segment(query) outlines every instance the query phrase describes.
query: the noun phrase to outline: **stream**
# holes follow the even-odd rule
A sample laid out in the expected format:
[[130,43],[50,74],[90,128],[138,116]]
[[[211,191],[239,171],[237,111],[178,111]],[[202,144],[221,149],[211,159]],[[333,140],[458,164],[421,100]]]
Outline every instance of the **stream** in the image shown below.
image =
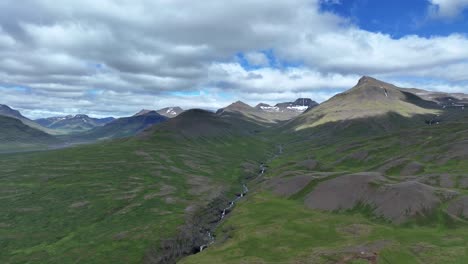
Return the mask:
[[[216,225],[211,229],[213,230],[217,229],[216,228],[235,205],[235,204],[247,194],[249,190],[245,183],[242,186],[242,191],[238,194],[236,196],[233,200],[230,201],[228,207],[224,208],[220,213],[219,219],[216,223]],[[207,248],[215,242],[215,238],[212,233],[211,231],[208,231],[206,235],[208,239],[209,243],[200,246],[199,251],[200,252]],[[261,166],[261,173],[262,175],[265,171],[266,170],[262,167],[263,163]]]
[[[238,201],[244,197],[249,191],[249,190],[246,184],[242,184],[242,191],[236,195],[234,199],[230,201],[228,206],[221,211],[220,214],[219,219],[211,229],[211,231],[208,231],[206,235],[207,239],[209,242],[206,244],[200,246],[199,249],[198,253],[202,252],[204,250],[210,246],[214,243],[215,243],[215,238],[212,233],[222,221],[225,217],[232,209]],[[266,171],[267,166],[263,163],[261,163],[259,167],[259,175],[257,176],[262,176]],[[282,152],[282,148],[280,145],[279,150],[279,154],[283,153]],[[278,154],[274,156],[277,158]]]

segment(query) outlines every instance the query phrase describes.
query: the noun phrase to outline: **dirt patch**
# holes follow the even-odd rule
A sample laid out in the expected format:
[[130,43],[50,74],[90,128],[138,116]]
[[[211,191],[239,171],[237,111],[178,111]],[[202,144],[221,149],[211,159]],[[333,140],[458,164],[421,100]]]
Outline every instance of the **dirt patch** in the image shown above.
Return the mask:
[[129,232],[128,231],[124,231],[119,233],[118,233],[114,235],[113,234],[113,238],[112,236],[113,240],[118,240],[116,241],[122,240],[128,237]]
[[384,177],[378,173],[358,173],[360,174],[345,175],[321,183],[306,197],[305,202],[306,206],[313,209],[318,209],[331,211],[352,209],[360,204],[369,205],[372,209],[374,214],[385,218],[395,223],[401,223],[417,215],[424,215],[437,207],[441,202],[435,188],[415,181],[409,181],[393,184],[387,183]]
[[134,204],[130,204],[126,206],[122,209],[117,212],[116,214],[125,214],[129,212],[133,209],[141,205],[141,203],[132,203]]
[[146,152],[142,150],[138,150],[134,152],[137,156],[144,158],[146,161],[150,161],[154,160],[152,156]]
[[367,158],[369,154],[368,151],[358,151],[353,153],[349,155],[348,154],[348,158],[354,159],[356,160],[363,161]]
[[185,171],[179,168],[174,166],[170,166],[169,169],[170,171],[178,174],[184,174],[185,172]]
[[413,161],[404,166],[400,173],[402,175],[414,175],[419,173],[423,171],[424,170],[424,166],[421,164],[417,162]]
[[455,186],[455,182],[450,174],[442,174],[440,177],[440,186],[444,188],[454,188]]
[[438,157],[437,165],[442,165],[446,163],[450,160],[455,159],[464,160],[468,159],[468,140],[463,140],[465,141],[457,142],[453,143],[451,147],[446,151],[445,151],[443,156],[439,157]]
[[88,201],[78,201],[80,202],[75,202],[70,205],[69,207],[72,208],[81,208],[89,205],[91,203]]
[[349,235],[355,237],[360,237],[369,235],[372,231],[372,227],[368,225],[360,224],[353,224],[349,225],[340,227],[337,228],[337,232],[341,233],[345,235]]
[[452,215],[459,216],[461,216],[465,218],[468,218],[468,195],[465,195],[455,200],[451,202],[450,202],[447,208],[447,212]]
[[11,227],[11,224],[4,223],[0,223],[0,228],[7,228]]
[[308,170],[313,170],[317,168],[318,164],[318,162],[316,160],[312,159],[307,159],[309,160],[305,160],[301,162],[298,162],[297,164],[298,166],[306,168]]
[[126,195],[119,196],[114,198],[114,200],[129,200],[133,199],[138,195],[134,194],[124,194]]
[[459,188],[468,189],[468,176],[464,175],[460,176],[460,177],[458,181]]
[[412,245],[410,248],[409,248],[411,252],[417,256],[425,255],[427,253],[435,249],[436,247],[433,245],[423,242]]
[[346,144],[337,148],[336,151],[337,153],[341,153],[351,149],[354,148],[361,147],[364,145],[361,143],[353,142],[355,143]]
[[175,204],[177,201],[177,199],[173,197],[167,197],[163,200],[168,204]]
[[391,169],[392,168],[400,166],[408,162],[408,160],[407,159],[399,158],[398,159],[390,160],[385,162],[385,164],[377,169],[378,172],[380,172],[384,173]]
[[33,212],[38,212],[43,210],[43,208],[41,207],[30,207],[26,208],[16,208],[15,211],[18,212],[22,213]]
[[302,175],[298,176],[284,178],[274,178],[268,183],[267,188],[271,188],[274,194],[285,197],[288,197],[300,191],[312,181],[315,177],[308,175]]
[[177,189],[174,187],[170,185],[164,184],[162,184],[160,188],[159,192],[151,193],[145,195],[143,199],[148,200],[157,197],[162,197],[173,194]]
[[187,178],[187,183],[190,187],[189,192],[189,194],[194,195],[200,195],[218,188],[211,182],[213,181],[209,178],[204,176],[194,175],[189,175]]
[[[343,249],[329,250],[321,250],[315,253],[316,255],[321,256],[322,260],[325,258],[330,260],[334,259],[333,263],[341,264],[354,263],[353,261],[365,261],[368,263],[377,264],[378,256],[381,251],[386,248],[392,245],[394,243],[391,241],[385,240],[377,241],[361,245],[342,248]],[[314,261],[309,263],[315,263]]]

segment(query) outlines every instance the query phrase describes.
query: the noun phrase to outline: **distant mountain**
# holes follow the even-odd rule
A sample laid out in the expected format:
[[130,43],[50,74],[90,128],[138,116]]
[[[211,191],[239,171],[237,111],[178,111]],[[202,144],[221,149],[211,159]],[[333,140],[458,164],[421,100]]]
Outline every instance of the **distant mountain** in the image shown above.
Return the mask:
[[185,111],[178,116],[167,121],[160,125],[154,126],[144,131],[141,135],[143,137],[150,137],[155,133],[161,132],[163,131],[175,136],[181,136],[190,138],[203,137],[223,137],[237,135],[249,135],[254,134],[263,129],[264,127],[254,120],[243,115],[238,112],[230,110],[237,109],[241,109],[251,107],[241,102],[238,102],[228,107],[229,109],[224,112],[215,113],[199,109],[193,109]]
[[17,110],[15,110],[6,105],[0,104],[0,115],[5,116],[13,117],[19,119],[27,119]]
[[172,118],[177,116],[183,112],[185,111],[182,108],[178,107],[167,107],[156,111],[160,114],[167,117]]
[[92,118],[86,115],[79,114],[77,115],[71,115],[59,117],[54,117],[39,119],[35,120],[35,122],[43,126],[53,129],[66,131],[71,132],[77,132],[89,130],[93,128],[107,124],[115,119],[111,117],[99,119],[100,118]]
[[166,121],[168,118],[159,114],[155,111],[148,111],[150,112],[142,113],[129,117],[119,118],[112,121],[102,126],[96,127],[90,130],[75,136],[74,139],[85,140],[99,140],[106,139],[119,138],[131,136],[135,135],[139,133],[145,129],[153,125]]
[[216,113],[221,115],[229,113],[240,113],[259,122],[266,124],[272,124],[277,123],[283,121],[289,120],[299,115],[308,109],[313,108],[319,104],[314,101],[307,98],[300,98],[293,102],[279,103],[273,106],[263,103],[258,104],[257,106],[253,107],[243,102],[238,101],[224,108],[219,109]]
[[271,106],[267,104],[262,103],[258,104],[255,108],[265,111],[270,112],[290,112],[301,113],[311,108],[315,107],[319,105],[318,103],[309,98],[300,98],[293,102],[291,102],[279,103],[274,106]]
[[44,132],[26,125],[19,119],[7,116],[0,116],[0,151],[10,151],[27,150],[43,148],[50,144],[55,144],[59,141],[54,137]]
[[[382,118],[401,116],[407,118],[424,115],[435,116],[440,108],[436,103],[425,100],[414,94],[388,83],[383,82],[373,78],[365,76],[360,79],[357,85],[351,89],[337,95],[295,119],[290,122],[296,129],[300,129],[322,125],[328,123],[335,123],[340,122],[345,125],[346,121],[378,117]],[[382,124],[385,126],[390,124]]]
[[165,116],[169,118],[172,118],[177,116],[183,112],[185,111],[182,108],[178,107],[167,107],[157,110],[153,110],[143,109],[134,115],[135,116],[146,114],[150,112],[154,111],[161,115]]
[[11,108],[9,106],[0,104],[0,116],[5,116],[15,118],[19,120],[24,124],[32,128],[37,129],[46,133],[51,134],[57,134],[57,132],[47,128],[33,121],[28,118],[23,116],[19,111]]
[[413,88],[401,88],[402,91],[410,92],[426,100],[435,102],[443,108],[464,108],[468,106],[468,94],[458,93],[454,93],[436,92]]

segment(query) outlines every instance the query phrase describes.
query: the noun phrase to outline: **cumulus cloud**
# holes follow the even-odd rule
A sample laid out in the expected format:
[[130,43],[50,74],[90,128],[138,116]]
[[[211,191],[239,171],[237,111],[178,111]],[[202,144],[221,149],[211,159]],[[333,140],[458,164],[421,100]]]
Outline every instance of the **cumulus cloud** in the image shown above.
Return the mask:
[[468,8],[468,0],[428,0],[431,4],[430,9],[430,15],[433,17],[438,18],[451,19],[456,17],[460,15],[464,10]]
[[[423,76],[429,73],[441,82],[462,87],[468,65],[468,37],[455,33],[448,36],[420,37],[415,35],[396,38],[384,34],[365,31],[352,24],[348,19],[321,10],[320,4],[339,4],[339,1],[310,0],[240,0],[236,1],[136,0],[91,0],[71,1],[33,0],[23,1],[5,0],[0,2],[0,84],[2,95],[1,102],[16,107],[35,117],[60,113],[85,113],[97,115],[128,115],[142,108],[158,108],[173,105],[214,109],[239,99],[252,103],[291,100],[303,94],[321,101],[341,90],[351,87],[361,75],[373,75],[391,78],[395,76]],[[431,0],[440,14],[450,14],[454,1]],[[238,59],[238,54],[243,54],[246,61],[254,69],[245,69]],[[193,91],[201,92],[196,97],[188,96]],[[457,3],[457,10],[465,7]]]

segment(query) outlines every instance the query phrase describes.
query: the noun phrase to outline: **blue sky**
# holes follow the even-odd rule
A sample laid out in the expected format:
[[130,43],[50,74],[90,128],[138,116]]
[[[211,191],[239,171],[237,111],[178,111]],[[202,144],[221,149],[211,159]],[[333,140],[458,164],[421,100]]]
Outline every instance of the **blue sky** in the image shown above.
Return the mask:
[[355,85],[362,75],[369,75],[400,86],[452,92],[468,92],[468,0],[413,0],[409,1],[345,0],[243,0],[231,1],[209,0],[199,1],[135,0],[64,0],[57,2],[46,0],[30,0],[26,9],[21,1],[2,0],[0,6],[0,104],[8,104],[33,118],[81,113],[93,116],[128,116],[142,109],[156,109],[171,106],[217,109],[238,100],[254,105],[261,102],[272,104],[293,100],[301,96],[322,102],[334,95]]
[[363,29],[374,32],[382,32],[398,38],[413,34],[428,37],[436,35],[449,35],[455,32],[464,33],[468,33],[468,27],[467,8],[459,16],[442,19],[431,19],[430,14],[431,6],[429,0],[393,0],[389,1],[369,0],[342,0],[338,3],[334,3],[326,2],[322,4],[323,10],[332,12],[349,19],[358,26]]

